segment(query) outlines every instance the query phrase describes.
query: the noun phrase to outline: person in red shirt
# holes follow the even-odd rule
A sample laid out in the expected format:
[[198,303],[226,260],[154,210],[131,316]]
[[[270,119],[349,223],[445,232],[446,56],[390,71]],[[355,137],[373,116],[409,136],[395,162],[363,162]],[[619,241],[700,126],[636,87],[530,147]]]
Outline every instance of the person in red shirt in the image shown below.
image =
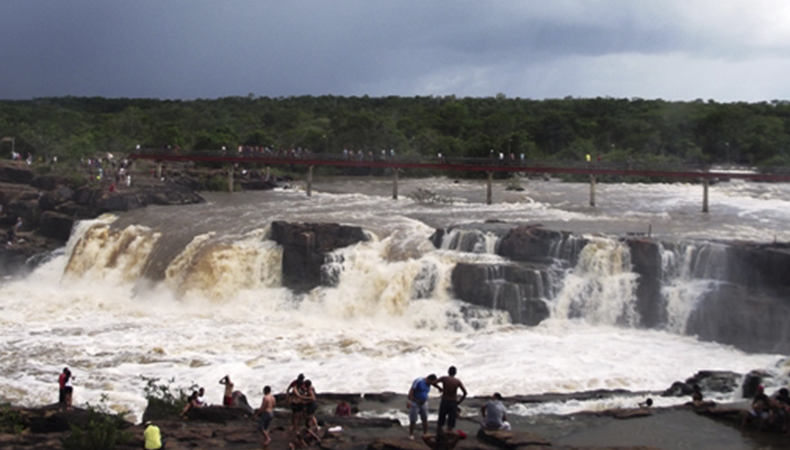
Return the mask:
[[66,404],[66,385],[65,387],[66,381],[67,373],[70,373],[68,368],[64,368],[62,372],[59,376],[58,382],[59,384],[59,404],[61,408],[64,408]]

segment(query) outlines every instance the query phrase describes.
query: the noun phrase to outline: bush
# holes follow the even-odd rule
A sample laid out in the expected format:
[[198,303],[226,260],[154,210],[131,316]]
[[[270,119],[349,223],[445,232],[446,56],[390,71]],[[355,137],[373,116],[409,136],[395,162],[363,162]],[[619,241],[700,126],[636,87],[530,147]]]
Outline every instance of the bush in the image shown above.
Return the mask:
[[146,383],[144,390],[144,395],[148,402],[145,412],[144,420],[156,420],[177,417],[186,406],[190,392],[197,389],[197,385],[193,383],[188,388],[180,387],[172,387],[176,379],[172,378],[165,383],[160,383],[158,378],[151,378],[140,376]]
[[61,439],[64,450],[112,450],[119,444],[123,445],[131,440],[131,434],[121,430],[126,423],[122,417],[124,413],[108,414],[103,406],[107,398],[103,396],[99,408],[88,404],[88,421],[86,425],[69,424],[70,431],[69,435]]
[[204,189],[207,191],[228,191],[228,178],[220,175],[216,175],[212,177],[205,180],[204,185]]
[[12,411],[8,405],[4,405],[0,413],[0,433],[19,434],[25,429],[25,422],[19,411]]

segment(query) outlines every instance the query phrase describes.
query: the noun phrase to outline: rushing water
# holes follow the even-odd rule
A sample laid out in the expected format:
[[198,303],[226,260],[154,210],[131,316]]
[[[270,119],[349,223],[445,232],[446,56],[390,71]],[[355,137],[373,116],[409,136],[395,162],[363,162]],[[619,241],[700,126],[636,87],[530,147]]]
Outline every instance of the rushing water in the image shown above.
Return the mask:
[[[494,205],[484,205],[484,184],[443,179],[401,180],[401,199],[393,202],[388,179],[353,178],[317,181],[311,199],[298,190],[206,195],[207,204],[176,207],[153,207],[78,224],[66,248],[24,280],[8,282],[0,290],[0,400],[32,405],[56,402],[56,377],[64,365],[75,373],[75,404],[96,403],[104,393],[116,409],[131,409],[138,417],[144,406],[142,376],[206,385],[211,402],[219,403],[223,392],[217,381],[226,374],[255,402],[264,383],[280,392],[297,373],[304,372],[322,392],[405,392],[413,378],[456,365],[472,396],[498,391],[505,395],[579,391],[597,389],[662,390],[704,368],[743,372],[764,368],[784,377],[787,371],[782,355],[752,354],[682,335],[685,321],[699,295],[716,282],[715,248],[698,239],[790,240],[790,186],[782,184],[723,183],[711,188],[711,214],[700,214],[702,187],[691,185],[598,185],[598,208],[586,207],[587,185],[524,181],[525,192],[507,192],[497,185]],[[427,240],[436,227],[489,220],[541,224],[585,235],[591,241],[577,256],[576,265],[548,283],[541,297],[550,305],[552,317],[534,328],[510,324],[507,314],[471,308],[452,298],[450,273],[457,261],[502,262],[495,254],[496,237],[477,232],[455,233],[438,250]],[[266,238],[271,220],[342,223],[363,226],[372,239],[336,252],[327,266],[339,283],[300,297],[281,287],[281,248]],[[650,227],[654,237],[681,242],[676,251],[663,253],[669,324],[664,331],[635,329],[634,286],[627,247],[610,237],[627,233],[646,233]],[[632,404],[632,399],[515,406],[511,414],[562,413]],[[456,200],[453,204],[419,205],[404,196],[419,186]],[[686,399],[657,399],[659,406]]]

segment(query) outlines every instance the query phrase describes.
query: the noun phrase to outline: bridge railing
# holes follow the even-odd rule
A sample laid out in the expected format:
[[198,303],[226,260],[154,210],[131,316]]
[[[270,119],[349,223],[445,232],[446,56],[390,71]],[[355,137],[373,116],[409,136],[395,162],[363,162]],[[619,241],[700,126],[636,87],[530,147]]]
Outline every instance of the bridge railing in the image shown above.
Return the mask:
[[618,161],[590,161],[514,159],[504,158],[444,157],[408,156],[385,154],[342,155],[344,154],[303,152],[298,154],[270,152],[225,150],[201,151],[178,149],[156,149],[148,148],[134,150],[128,154],[130,158],[160,159],[207,160],[266,164],[275,162],[301,164],[318,163],[360,166],[383,166],[403,164],[420,165],[430,169],[440,165],[450,165],[457,169],[469,166],[470,170],[480,170],[490,166],[493,170],[502,169],[518,172],[520,167],[529,172],[539,172],[542,168],[552,172],[564,169],[570,172],[584,172],[592,170],[600,173],[613,172],[639,172],[644,171],[674,173],[716,173],[722,176],[744,174],[790,175],[790,167],[762,167],[728,164],[674,164],[643,161],[622,162]]

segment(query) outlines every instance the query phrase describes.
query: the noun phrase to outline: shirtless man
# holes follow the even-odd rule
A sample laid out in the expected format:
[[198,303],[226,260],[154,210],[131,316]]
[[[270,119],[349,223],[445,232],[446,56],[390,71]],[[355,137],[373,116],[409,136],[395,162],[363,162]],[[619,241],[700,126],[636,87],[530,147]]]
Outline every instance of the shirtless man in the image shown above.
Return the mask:
[[234,385],[231,381],[228,374],[218,382],[224,386],[223,406],[228,407],[233,407],[233,389]]
[[[448,375],[441,377],[432,384],[442,384],[442,394],[437,425],[437,434],[441,432],[446,421],[447,424],[447,431],[451,432],[455,427],[457,417],[458,405],[467,397],[467,391],[461,380],[455,377],[457,370],[453,365],[448,370]],[[458,398],[457,392],[460,387],[462,393],[462,397]]]
[[269,429],[273,416],[273,411],[276,401],[273,395],[272,396],[270,386],[265,386],[263,390],[264,396],[260,408],[255,413],[255,417],[258,418],[258,428],[264,437],[265,439],[262,443],[263,447],[266,447],[271,441],[269,433]]

